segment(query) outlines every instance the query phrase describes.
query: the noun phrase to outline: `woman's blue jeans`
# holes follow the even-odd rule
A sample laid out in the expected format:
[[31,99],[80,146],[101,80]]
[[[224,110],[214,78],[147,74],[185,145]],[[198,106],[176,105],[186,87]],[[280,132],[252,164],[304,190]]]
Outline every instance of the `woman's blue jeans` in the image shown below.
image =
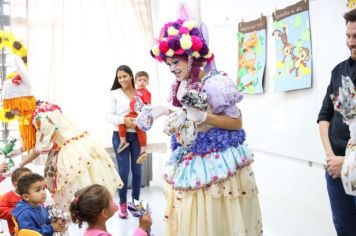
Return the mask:
[[137,164],[136,162],[140,153],[140,147],[138,139],[136,133],[128,132],[127,131],[126,140],[130,145],[119,154],[117,152],[118,146],[119,148],[120,140],[119,135],[117,131],[113,131],[112,141],[113,147],[116,157],[118,165],[118,171],[121,178],[124,184],[123,188],[118,190],[119,195],[120,199],[120,204],[128,202],[127,201],[128,178],[130,169],[130,163],[131,165],[131,171],[132,179],[131,183],[132,191],[132,198],[138,200],[140,196],[141,180],[142,172],[142,164]]

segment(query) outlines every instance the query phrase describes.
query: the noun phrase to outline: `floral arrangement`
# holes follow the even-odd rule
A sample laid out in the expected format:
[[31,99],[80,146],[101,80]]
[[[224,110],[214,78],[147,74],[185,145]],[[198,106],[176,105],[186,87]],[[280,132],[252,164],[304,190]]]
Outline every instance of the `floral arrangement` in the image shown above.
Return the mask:
[[[49,205],[47,207],[49,215],[52,221],[58,221],[62,222],[65,226],[65,231],[67,231],[69,223],[71,222],[70,215],[66,212],[54,205]],[[57,236],[62,236],[66,234],[65,232],[56,232],[52,235]]]
[[1,30],[0,31],[0,49],[7,48],[9,48],[13,54],[18,55],[22,59],[26,66],[27,66],[27,49],[25,45],[18,39],[16,39],[12,33]]
[[11,138],[6,142],[5,146],[0,148],[0,153],[4,155],[6,160],[7,159],[8,159],[7,162],[8,165],[7,170],[10,170],[15,164],[10,154],[11,153],[15,150],[14,149],[17,139],[15,138]]
[[172,22],[167,22],[161,30],[159,38],[153,46],[151,50],[151,55],[160,62],[165,60],[166,57],[171,57],[175,55],[190,55],[194,58],[201,62],[204,66],[211,61],[215,57],[209,49],[205,41],[202,36],[201,31],[198,27],[198,22],[191,20],[179,20]]
[[352,81],[347,75],[346,77],[342,76],[342,85],[339,89],[339,93],[338,96],[334,96],[334,94],[331,94],[330,96],[334,104],[334,109],[341,113],[342,116],[345,123],[348,123],[349,120],[354,119],[356,118],[356,92]]
[[350,9],[354,9],[356,5],[356,0],[348,0],[347,5],[348,8]]

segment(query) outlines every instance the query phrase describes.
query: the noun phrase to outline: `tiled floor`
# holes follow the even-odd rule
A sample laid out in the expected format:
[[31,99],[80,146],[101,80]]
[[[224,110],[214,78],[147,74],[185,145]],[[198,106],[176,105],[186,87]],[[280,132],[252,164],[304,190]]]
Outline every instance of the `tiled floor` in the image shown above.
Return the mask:
[[[156,187],[146,187],[141,189],[141,199],[148,202],[150,206],[152,213],[151,217],[152,217],[153,224],[151,229],[151,233],[156,236],[165,236],[164,213],[164,205],[165,207],[163,192],[162,188]],[[120,219],[116,213],[111,219],[107,221],[107,230],[114,236],[131,236],[133,232],[138,226],[138,218],[132,217],[130,214],[128,219]],[[77,225],[73,224],[69,226],[69,236],[78,236],[83,234],[85,228],[84,224],[82,229],[79,229]],[[131,195],[130,190],[128,193],[128,200]],[[115,199],[117,203],[119,202],[118,197]]]

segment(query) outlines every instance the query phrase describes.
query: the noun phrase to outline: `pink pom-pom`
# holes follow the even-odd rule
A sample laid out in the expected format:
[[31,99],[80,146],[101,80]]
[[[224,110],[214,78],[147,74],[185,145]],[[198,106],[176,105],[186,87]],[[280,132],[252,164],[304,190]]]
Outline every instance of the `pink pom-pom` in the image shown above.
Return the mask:
[[213,53],[211,57],[207,59],[208,64],[209,63],[214,59],[214,55]]
[[176,55],[181,55],[185,53],[185,50],[181,48],[177,50],[173,53]]
[[189,34],[189,29],[185,27],[181,27],[179,30],[179,32],[181,35],[184,34]]
[[193,51],[198,51],[202,48],[203,44],[202,40],[198,37],[194,35],[192,36],[191,37],[192,43],[192,47]]
[[160,52],[164,54],[165,53],[169,50],[168,42],[166,41],[161,41],[159,44],[159,48]]

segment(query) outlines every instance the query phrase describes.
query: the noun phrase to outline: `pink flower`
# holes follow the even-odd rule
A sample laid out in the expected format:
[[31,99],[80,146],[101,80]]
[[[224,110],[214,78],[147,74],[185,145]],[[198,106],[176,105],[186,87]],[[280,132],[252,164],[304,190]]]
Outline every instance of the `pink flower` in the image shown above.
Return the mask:
[[184,54],[185,51],[181,48],[177,49],[179,50],[176,50],[174,54],[176,55],[180,55]]
[[193,51],[198,51],[202,48],[203,44],[202,40],[197,36],[193,35],[194,36],[191,36],[192,43],[192,47]]
[[208,64],[209,63],[214,59],[214,55],[213,53],[211,57],[207,59]]
[[181,27],[179,30],[179,33],[182,34],[189,34],[189,29],[185,27]]
[[161,41],[159,44],[159,48],[160,52],[164,54],[165,53],[168,51],[169,47],[167,41]]

